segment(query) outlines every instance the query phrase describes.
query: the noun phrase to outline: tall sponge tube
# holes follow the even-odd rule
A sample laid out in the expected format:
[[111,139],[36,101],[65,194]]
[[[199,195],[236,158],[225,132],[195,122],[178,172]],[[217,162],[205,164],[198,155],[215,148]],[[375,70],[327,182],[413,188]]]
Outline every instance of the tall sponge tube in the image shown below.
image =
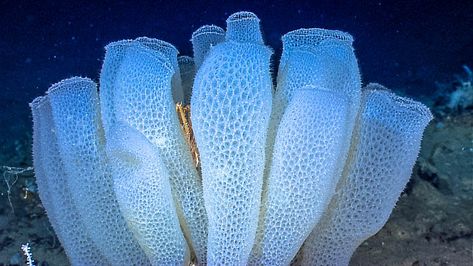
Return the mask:
[[54,123],[56,130],[60,154],[64,163],[70,192],[82,220],[91,238],[110,263],[114,265],[149,265],[148,260],[129,230],[119,208],[117,200],[114,195],[113,182],[105,153],[105,141],[100,119],[97,89],[95,83],[89,79],[74,77],[55,84],[47,91],[51,104]]
[[[191,117],[196,141],[200,154],[202,165],[202,176],[206,208],[209,219],[208,256],[208,265],[246,265],[255,239],[261,196],[262,180],[265,158],[264,152],[267,128],[271,109],[271,80],[269,67],[271,51],[258,42],[242,42],[238,34],[236,41],[231,38],[213,48],[196,75],[191,103]],[[250,27],[246,29],[250,36],[260,35],[259,28],[254,33],[255,27]],[[232,25],[242,25],[233,20],[228,26],[227,32],[233,32]],[[241,23],[254,22],[243,17]],[[244,32],[243,28],[237,30]]]
[[113,102],[117,105],[116,114],[117,121],[136,130],[145,136],[148,140],[159,152],[161,158],[168,172],[175,204],[184,234],[189,241],[189,246],[196,254],[199,263],[205,263],[207,243],[207,218],[204,203],[202,186],[198,179],[198,174],[193,162],[189,148],[183,135],[175,109],[171,88],[172,79],[174,72],[169,56],[136,42],[127,49],[117,72]]
[[110,161],[116,196],[128,225],[153,265],[183,265],[189,261],[189,252],[186,241],[180,229],[179,222],[172,196],[168,172],[155,146],[150,143],[148,139],[135,129],[118,123],[116,128],[112,130],[110,137],[107,141],[107,153]]
[[[346,120],[347,130],[344,140],[342,155],[337,161],[338,174],[336,178],[340,177],[349,150],[351,137],[360,103],[361,91],[360,73],[352,45],[352,37],[347,33],[331,30],[313,28],[309,29],[301,29],[290,32],[283,36],[283,54],[281,59],[276,90],[273,101],[271,117],[269,125],[266,149],[265,183],[267,181],[272,164],[272,157],[275,139],[282,118],[288,106],[298,89],[306,87],[311,88],[321,88],[346,95],[348,102],[348,116]],[[267,194],[267,184],[263,188],[263,194]],[[261,211],[264,212],[264,204]]]
[[33,158],[36,180],[38,186],[40,198],[45,208],[49,219],[72,265],[110,265],[91,239],[82,220],[73,200],[70,196],[70,191],[67,185],[67,176],[63,162],[60,156],[50,104],[48,97],[37,97],[30,105],[32,110],[33,120]]
[[101,70],[100,77],[100,106],[102,122],[106,137],[109,134],[108,129],[112,127],[116,122],[115,109],[117,108],[114,102],[115,84],[117,72],[125,54],[127,48],[135,42],[132,40],[122,40],[113,42],[105,46],[105,56]]
[[[268,149],[271,153],[275,135],[281,119],[287,106],[290,102],[296,90],[305,86],[313,86],[347,94],[349,100],[350,116],[348,120],[350,132],[353,129],[360,102],[361,92],[361,80],[356,57],[352,45],[352,37],[347,33],[338,31],[315,28],[301,29],[290,32],[283,36],[283,52],[278,73],[278,84],[275,93],[268,137]],[[350,138],[348,137],[345,145],[348,151]]]
[[321,216],[333,195],[339,176],[337,161],[344,157],[343,148],[344,141],[348,134],[347,123],[349,104],[347,96],[342,93],[309,87],[297,90],[282,119],[275,142],[273,164],[268,180],[268,192],[262,203],[266,208],[261,214],[257,242],[253,249],[251,265],[289,265],[291,261]]
[[386,222],[399,196],[409,179],[420,148],[420,144],[424,128],[433,117],[427,107],[415,101],[397,96],[378,85],[372,84],[367,86],[363,94],[362,107],[355,130],[349,158],[342,177],[337,187],[337,191],[321,221],[314,230],[306,241],[302,250],[303,265],[348,265],[350,258],[355,250],[364,240],[378,232]]
[[227,25],[227,29],[225,38],[228,42],[228,40],[245,43],[252,43],[262,45],[264,45],[263,37],[261,32],[260,25],[260,20],[254,13],[246,11],[241,11],[233,14],[228,17],[226,21]]
[[223,42],[225,39],[225,31],[221,28],[217,26],[213,25],[204,25],[199,28],[194,32],[193,32],[191,40],[193,48],[193,51],[196,69],[199,69],[209,52],[211,48],[219,43]]

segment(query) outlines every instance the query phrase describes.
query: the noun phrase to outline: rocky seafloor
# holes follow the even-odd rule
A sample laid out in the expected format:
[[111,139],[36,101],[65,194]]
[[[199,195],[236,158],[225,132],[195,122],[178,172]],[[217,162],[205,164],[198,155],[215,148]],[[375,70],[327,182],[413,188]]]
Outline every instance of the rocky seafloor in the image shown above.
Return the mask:
[[[358,248],[351,261],[350,265],[473,265],[473,116],[473,108],[467,104],[456,107],[449,106],[453,93],[449,93],[450,100],[439,101],[435,99],[429,102],[436,117],[427,128],[424,137],[421,151],[410,182],[401,196],[388,222],[381,231],[366,241]],[[0,265],[24,265],[25,259],[21,246],[29,242],[36,265],[68,265],[65,254],[49,223],[35,189],[33,169],[31,167],[31,141],[30,124],[17,122],[9,130],[10,134],[14,134],[18,140],[0,144],[11,152],[0,154]],[[0,117],[4,126],[11,117]]]

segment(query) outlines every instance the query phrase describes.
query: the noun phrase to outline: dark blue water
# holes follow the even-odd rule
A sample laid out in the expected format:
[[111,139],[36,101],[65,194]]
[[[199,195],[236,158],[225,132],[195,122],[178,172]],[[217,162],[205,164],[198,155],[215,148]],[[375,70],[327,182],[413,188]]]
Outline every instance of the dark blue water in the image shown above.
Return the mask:
[[473,63],[473,1],[365,1],[319,1],[249,1],[245,3],[223,3],[200,1],[121,1],[102,1],[98,3],[74,1],[2,1],[0,8],[0,70],[2,82],[1,97],[28,101],[45,90],[51,83],[73,75],[85,75],[97,80],[103,54],[103,46],[112,41],[125,38],[133,38],[144,35],[163,39],[176,45],[182,54],[191,54],[190,37],[192,32],[203,24],[215,24],[224,27],[226,17],[235,11],[246,10],[256,13],[261,19],[267,43],[279,51],[281,46],[280,36],[288,31],[302,27],[323,27],[347,31],[355,37],[355,46],[364,81],[377,81],[391,88],[407,90],[411,94],[428,91],[434,89],[434,81],[447,78],[453,73],[461,71],[461,65]]
[[[190,37],[192,32],[203,24],[214,24],[225,27],[225,20],[229,14],[242,10],[252,11],[260,17],[267,43],[275,49],[276,56],[281,50],[281,36],[291,30],[303,27],[322,27],[347,31],[355,37],[355,45],[364,83],[376,81],[396,90],[412,95],[431,94],[436,89],[435,82],[451,80],[453,73],[461,72],[463,64],[473,66],[473,1],[398,1],[367,1],[363,3],[355,1],[252,1],[233,3],[198,1],[104,1],[98,3],[75,1],[3,1],[0,5],[0,97],[1,114],[0,146],[5,154],[19,148],[13,142],[29,137],[30,131],[28,102],[45,91],[53,83],[65,78],[77,75],[87,76],[97,81],[106,43],[116,40],[144,36],[159,38],[172,43],[184,54],[191,55]],[[24,141],[23,145],[30,145]]]
[[454,73],[461,72],[464,64],[473,66],[473,1],[365,1],[295,1],[242,1],[235,3],[196,1],[102,1],[98,3],[75,1],[3,1],[0,5],[0,99],[2,128],[0,132],[2,148],[12,150],[15,137],[29,133],[29,124],[18,122],[29,120],[27,103],[42,93],[53,83],[65,78],[77,75],[87,76],[97,81],[106,43],[116,40],[144,36],[159,38],[172,43],[184,54],[191,55],[190,37],[192,32],[204,24],[214,24],[225,27],[225,20],[229,14],[242,10],[252,11],[260,17],[267,43],[275,49],[276,56],[281,52],[281,36],[288,31],[303,27],[321,27],[346,31],[355,37],[354,44],[365,84],[372,81],[381,83],[392,89],[416,96],[433,93],[436,88],[435,82],[451,80]]

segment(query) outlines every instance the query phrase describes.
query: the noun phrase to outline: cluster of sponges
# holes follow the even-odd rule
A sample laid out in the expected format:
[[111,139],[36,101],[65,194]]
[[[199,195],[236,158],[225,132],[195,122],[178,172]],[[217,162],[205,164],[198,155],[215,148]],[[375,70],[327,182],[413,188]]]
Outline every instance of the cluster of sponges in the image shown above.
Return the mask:
[[[344,32],[313,28],[288,32],[283,38],[283,51],[279,66],[275,91],[270,69],[272,50],[264,45],[258,17],[250,12],[238,12],[227,18],[227,31],[215,26],[203,26],[191,35],[195,58],[179,57],[175,47],[163,41],[149,38],[118,41],[108,45],[100,78],[100,91],[91,79],[75,77],[54,84],[43,97],[39,97],[31,103],[34,122],[34,163],[40,195],[52,225],[73,265],[184,265],[192,262],[201,265],[288,265],[292,263],[307,265],[347,264],[356,247],[384,225],[409,177],[419,149],[423,130],[432,117],[429,110],[420,103],[394,95],[380,85],[370,84],[363,89],[350,35]],[[190,103],[191,120],[184,119],[175,111]]]

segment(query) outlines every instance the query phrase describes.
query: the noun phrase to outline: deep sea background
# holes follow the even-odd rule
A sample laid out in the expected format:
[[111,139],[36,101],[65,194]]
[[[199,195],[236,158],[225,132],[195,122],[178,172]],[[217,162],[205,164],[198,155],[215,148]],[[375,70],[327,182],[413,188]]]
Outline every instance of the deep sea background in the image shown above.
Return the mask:
[[[378,82],[400,94],[407,95],[425,103],[432,101],[434,95],[457,79],[458,75],[465,74],[463,65],[473,69],[473,0],[455,1],[423,0],[375,1],[345,1],[333,0],[311,1],[181,1],[177,0],[159,1],[44,1],[0,0],[0,171],[0,224],[0,255],[12,257],[12,246],[19,247],[17,242],[33,235],[39,242],[31,244],[48,248],[56,244],[45,245],[44,234],[37,233],[49,227],[44,222],[44,210],[35,203],[35,197],[25,197],[25,188],[34,187],[31,169],[16,185],[12,197],[18,201],[16,217],[12,217],[5,190],[14,179],[6,179],[3,165],[25,168],[32,165],[31,156],[32,120],[28,104],[36,97],[44,94],[51,84],[73,76],[86,76],[98,82],[104,52],[104,46],[113,41],[144,36],[161,39],[175,45],[182,55],[192,55],[191,34],[202,25],[213,24],[225,28],[225,20],[232,13],[244,10],[253,12],[260,18],[266,43],[275,50],[275,69],[281,52],[281,36],[289,31],[305,27],[316,27],[346,31],[354,36],[354,46],[364,83]],[[401,200],[393,221],[374,243],[384,246],[384,240],[396,238],[396,232],[408,232],[417,242],[406,238],[386,244],[385,251],[387,255],[421,258],[434,255],[463,259],[471,254],[471,241],[473,224],[472,161],[473,147],[471,127],[473,110],[470,106],[468,114],[459,118],[449,113],[433,122],[425,145],[429,148],[420,157],[426,166],[438,162],[438,169],[423,169],[424,164],[414,169],[413,181],[408,188],[410,195]],[[455,200],[452,191],[443,188],[441,182],[451,182],[453,189],[457,186],[466,191]],[[412,227],[410,231],[396,230],[398,225]],[[407,248],[410,254],[400,252],[396,245]],[[426,265],[448,265],[428,262],[449,260],[427,260]],[[372,253],[359,253],[372,258]],[[425,265],[416,260],[412,265]],[[384,261],[373,265],[391,264]]]
[[247,10],[255,13],[260,17],[267,44],[275,49],[276,58],[281,54],[281,36],[289,31],[303,27],[321,27],[346,31],[355,37],[354,43],[364,83],[378,82],[392,89],[418,98],[431,94],[437,89],[436,82],[447,82],[457,73],[462,72],[462,64],[473,66],[473,1],[260,1],[55,1],[7,1],[0,2],[0,151],[5,155],[18,149],[18,138],[31,134],[28,103],[35,97],[43,94],[52,83],[76,75],[87,76],[97,81],[104,53],[104,46],[110,42],[122,39],[143,36],[159,38],[172,43],[178,48],[181,54],[192,55],[190,40],[192,32],[203,24],[215,24],[225,28],[226,17],[236,11]]

